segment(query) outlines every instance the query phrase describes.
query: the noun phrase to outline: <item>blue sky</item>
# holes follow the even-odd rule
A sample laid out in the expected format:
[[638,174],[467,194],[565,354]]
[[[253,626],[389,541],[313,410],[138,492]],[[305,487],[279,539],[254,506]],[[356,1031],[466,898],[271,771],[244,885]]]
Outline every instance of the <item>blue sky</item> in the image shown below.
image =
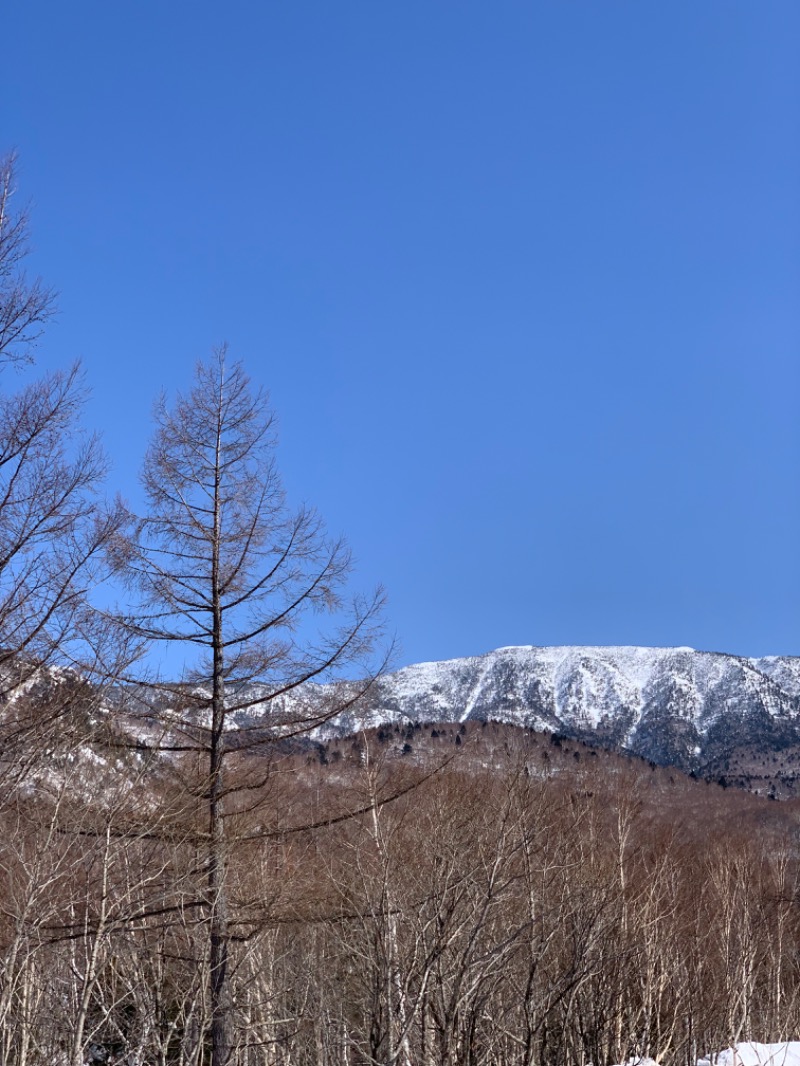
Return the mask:
[[137,475],[156,393],[189,385],[194,362],[222,340],[270,392],[281,423],[280,465],[292,498],[311,501],[352,542],[362,587],[385,583],[402,663],[470,654],[509,644],[676,644],[743,654],[800,653],[800,94],[800,7],[793,2],[445,2],[127,3],[27,0],[5,10],[0,94],[0,147],[19,149],[21,191],[32,200],[36,270],[60,291],[60,314],[38,353],[41,368],[82,357],[93,393],[87,420],[101,431],[114,464],[112,486],[137,503]]

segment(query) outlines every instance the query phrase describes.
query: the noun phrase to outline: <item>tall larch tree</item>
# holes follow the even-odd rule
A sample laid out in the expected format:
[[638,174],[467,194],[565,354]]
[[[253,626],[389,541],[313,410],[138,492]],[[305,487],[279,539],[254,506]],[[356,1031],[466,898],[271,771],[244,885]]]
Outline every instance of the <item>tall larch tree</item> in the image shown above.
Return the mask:
[[[163,398],[156,407],[156,430],[142,470],[147,512],[117,544],[116,561],[138,603],[125,616],[129,630],[148,647],[166,646],[164,671],[173,678],[167,683],[146,675],[154,747],[170,751],[202,769],[187,798],[196,816],[205,810],[206,828],[198,837],[205,864],[206,892],[204,904],[208,933],[211,1066],[228,1066],[236,1043],[230,967],[231,921],[228,879],[238,795],[246,793],[249,813],[258,802],[259,751],[281,739],[307,731],[340,707],[303,699],[309,683],[326,681],[370,656],[379,627],[383,594],[342,602],[352,562],[344,542],[328,537],[317,514],[308,508],[290,509],[276,469],[274,419],[263,392],[253,389],[240,363],[231,361],[223,347],[197,366],[193,386],[170,406]],[[244,778],[227,773],[232,759],[240,765],[245,753],[249,769]]]

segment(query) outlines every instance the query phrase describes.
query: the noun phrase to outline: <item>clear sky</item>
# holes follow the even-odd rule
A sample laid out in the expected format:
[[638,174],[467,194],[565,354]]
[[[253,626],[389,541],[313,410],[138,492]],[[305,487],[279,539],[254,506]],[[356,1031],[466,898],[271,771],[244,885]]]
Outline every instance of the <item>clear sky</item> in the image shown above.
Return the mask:
[[656,0],[318,2],[14,0],[4,8],[0,101],[0,149],[19,149],[21,192],[33,202],[34,268],[60,291],[60,315],[39,351],[42,368],[83,358],[93,395],[87,419],[102,432],[115,467],[111,483],[134,503],[153,399],[160,389],[189,386],[194,361],[223,340],[271,394],[281,429],[279,461],[292,498],[309,500],[352,543],[363,588],[384,582],[401,648],[397,663],[474,654],[507,644],[676,644],[745,654],[800,653],[800,9],[796,0]]

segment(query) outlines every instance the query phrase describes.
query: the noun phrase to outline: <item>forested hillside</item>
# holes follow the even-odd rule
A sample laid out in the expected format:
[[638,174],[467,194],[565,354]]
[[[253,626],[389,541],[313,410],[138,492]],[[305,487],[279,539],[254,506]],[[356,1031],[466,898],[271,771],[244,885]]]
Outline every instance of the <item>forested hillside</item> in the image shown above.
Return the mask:
[[[794,801],[776,803],[561,739],[502,726],[473,724],[359,736],[269,759],[240,752],[230,764],[230,784],[251,783],[255,760],[263,783],[240,793],[226,815],[231,1003],[236,1061],[243,1063],[612,1063],[640,1055],[686,1064],[733,1039],[786,1039],[800,1027],[797,809]],[[120,756],[112,727],[91,733],[89,708],[84,731],[65,738],[61,727],[48,738],[48,762],[4,795],[2,814],[3,979],[0,1018],[3,1062],[202,1063],[211,1052],[207,923],[206,819],[187,803],[190,780],[202,787],[193,754],[176,755],[168,773],[140,757]]]

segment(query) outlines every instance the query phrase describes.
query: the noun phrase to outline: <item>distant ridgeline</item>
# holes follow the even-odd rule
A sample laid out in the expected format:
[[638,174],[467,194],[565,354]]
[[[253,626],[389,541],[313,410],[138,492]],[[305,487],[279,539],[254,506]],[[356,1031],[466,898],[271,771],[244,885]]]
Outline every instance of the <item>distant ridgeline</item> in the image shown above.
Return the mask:
[[[766,791],[777,778],[791,785],[800,767],[800,657],[745,658],[684,648],[596,647],[521,647],[502,648],[481,656],[413,665],[378,679],[358,715],[349,712],[336,718],[316,732],[321,739],[347,734],[360,728],[419,722],[499,721],[580,738],[594,744],[631,752],[658,763]],[[249,716],[257,720],[259,708],[254,707]]]

